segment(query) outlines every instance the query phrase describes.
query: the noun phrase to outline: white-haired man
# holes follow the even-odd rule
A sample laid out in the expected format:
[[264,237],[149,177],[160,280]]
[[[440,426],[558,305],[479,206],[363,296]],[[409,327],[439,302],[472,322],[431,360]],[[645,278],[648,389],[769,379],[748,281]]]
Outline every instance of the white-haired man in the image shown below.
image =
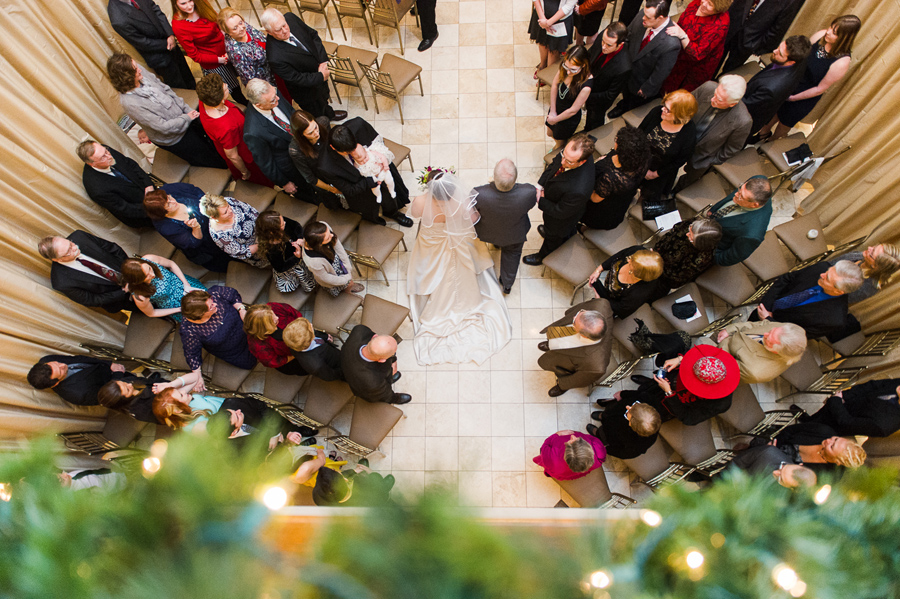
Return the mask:
[[718,82],[712,81],[706,82],[692,92],[698,102],[698,109],[692,120],[696,127],[697,136],[694,152],[686,166],[686,171],[676,186],[680,190],[701,178],[712,166],[723,163],[743,149],[752,125],[752,118],[741,100],[746,90],[746,81],[738,75],[723,75]]
[[735,358],[739,366],[741,383],[753,384],[772,381],[801,358],[807,347],[806,334],[802,327],[795,324],[764,321],[762,322],[742,322],[727,326],[717,334],[716,341],[720,349],[725,350]]
[[539,197],[536,189],[532,184],[517,183],[517,168],[511,159],[503,158],[495,165],[492,183],[475,188],[477,208],[481,216],[475,227],[479,239],[498,246],[501,250],[500,281],[505,294],[509,294],[515,280],[524,244],[531,226],[528,211],[537,204]]
[[844,260],[831,267],[826,261],[817,263],[797,271],[787,273],[777,278],[768,292],[763,296],[757,309],[751,316],[751,320],[768,320],[797,324],[805,330],[808,338],[826,337],[831,341],[837,341],[858,330],[859,324],[848,312],[848,294],[858,289],[864,281],[861,269],[856,263]]
[[329,92],[327,83],[329,75],[327,54],[317,32],[292,13],[283,14],[276,9],[269,7],[262,13],[260,20],[267,32],[266,49],[267,59],[273,73],[283,79],[290,94],[300,107],[309,112],[315,117],[326,116],[331,120],[339,121],[347,117],[347,111],[334,111],[329,104]]

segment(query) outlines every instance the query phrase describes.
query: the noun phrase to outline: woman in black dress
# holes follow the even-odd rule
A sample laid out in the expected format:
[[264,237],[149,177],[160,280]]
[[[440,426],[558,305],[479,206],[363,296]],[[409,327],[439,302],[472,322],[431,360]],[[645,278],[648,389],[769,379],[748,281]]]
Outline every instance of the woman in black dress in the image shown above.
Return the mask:
[[691,221],[683,221],[677,224],[660,238],[654,249],[663,259],[663,272],[659,279],[661,296],[668,293],[668,290],[678,288],[694,280],[713,265],[715,249],[722,237],[722,227],[716,220],[698,219]]
[[591,198],[581,219],[582,231],[586,228],[608,230],[615,229],[623,220],[647,169],[650,155],[650,147],[646,134],[639,129],[626,125],[617,132],[613,150],[595,163],[595,183]]
[[610,303],[615,317],[621,319],[627,317],[641,306],[657,296],[658,284],[657,280],[663,271],[663,261],[658,253],[645,249],[641,246],[632,246],[615,254],[602,263],[592,274],[588,280],[598,298],[607,299]]
[[655,201],[666,196],[671,192],[678,171],[687,161],[693,153],[696,141],[696,127],[691,120],[697,110],[697,102],[692,94],[684,90],[677,90],[666,95],[663,100],[663,104],[651,110],[638,127],[648,135],[651,148],[650,165],[641,186],[641,200]]
[[259,254],[265,256],[272,266],[276,286],[281,293],[290,293],[300,288],[306,292],[312,292],[316,285],[315,279],[302,260],[303,239],[304,233],[302,225],[292,219],[284,217],[275,210],[266,210],[259,215],[256,221],[256,233],[259,246]]
[[[860,19],[854,15],[846,15],[835,18],[827,30],[817,32],[811,39],[814,44],[807,59],[804,73],[793,93],[782,105],[774,119],[760,131],[760,139],[778,139],[785,136],[796,124],[811,112],[825,91],[845,76],[851,63],[851,50],[857,34],[862,25]],[[775,130],[772,135],[773,126]]]
[[551,87],[550,100],[550,108],[546,121],[548,136],[553,138],[555,142],[554,150],[560,149],[575,132],[581,120],[582,109],[591,92],[593,81],[589,67],[589,55],[583,46],[577,46],[564,60],[555,76]]
[[327,144],[329,125],[327,117],[320,117],[316,119],[309,113],[302,109],[297,109],[291,117],[291,129],[293,138],[288,149],[289,155],[294,165],[309,186],[308,192],[314,194],[317,200],[311,203],[323,203],[331,209],[341,208],[340,193],[337,188],[321,180],[317,174],[317,167],[319,156]]
[[560,53],[565,51],[571,43],[573,38],[573,16],[576,0],[533,0],[533,9],[528,30],[531,40],[538,44],[540,55],[540,61],[534,73],[534,80],[538,79],[538,72],[559,60]]

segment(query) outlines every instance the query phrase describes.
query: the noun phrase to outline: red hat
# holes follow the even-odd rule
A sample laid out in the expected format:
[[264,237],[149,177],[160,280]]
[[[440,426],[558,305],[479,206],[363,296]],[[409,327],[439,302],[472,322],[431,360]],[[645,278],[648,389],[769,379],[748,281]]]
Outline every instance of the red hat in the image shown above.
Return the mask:
[[712,345],[696,345],[685,354],[679,368],[679,377],[685,388],[694,395],[704,399],[716,399],[724,397],[732,393],[736,388],[740,381],[739,367],[734,357],[724,350]]

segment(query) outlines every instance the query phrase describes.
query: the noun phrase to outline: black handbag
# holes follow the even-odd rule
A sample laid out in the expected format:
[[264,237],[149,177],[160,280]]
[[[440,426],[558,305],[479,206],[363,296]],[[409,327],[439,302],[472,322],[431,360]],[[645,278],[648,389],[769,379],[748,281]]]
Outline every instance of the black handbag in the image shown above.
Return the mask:
[[642,219],[646,221],[651,220],[668,213],[676,210],[675,199],[670,197],[666,198],[652,199],[645,197],[641,199],[642,213]]

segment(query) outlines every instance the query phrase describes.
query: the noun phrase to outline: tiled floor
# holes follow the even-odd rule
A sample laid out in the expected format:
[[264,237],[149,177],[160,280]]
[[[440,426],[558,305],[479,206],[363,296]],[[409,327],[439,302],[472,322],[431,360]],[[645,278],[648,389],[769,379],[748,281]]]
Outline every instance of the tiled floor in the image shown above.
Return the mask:
[[[396,390],[413,394],[413,402],[402,407],[406,415],[380,447],[386,456],[370,460],[374,468],[397,477],[396,494],[411,497],[427,487],[444,487],[465,505],[551,507],[561,499],[574,504],[532,461],[545,437],[561,429],[585,430],[592,404],[584,389],[573,390],[554,400],[545,393],[554,383],[554,376],[537,367],[539,330],[568,309],[572,287],[539,268],[521,265],[518,279],[507,299],[513,323],[513,341],[481,367],[471,364],[419,367],[409,341],[398,346],[399,367],[403,375]],[[414,82],[403,97],[404,125],[395,102],[379,98],[380,113],[376,114],[370,98],[368,111],[364,110],[357,90],[341,86],[339,92],[351,116],[365,117],[386,137],[411,147],[414,166],[455,166],[463,180],[473,186],[487,183],[497,160],[506,157],[517,162],[520,182],[535,182],[543,167],[543,157],[554,145],[544,134],[541,117],[548,111],[546,90],[537,101],[532,76],[539,52],[525,34],[532,4],[509,0],[439,1],[436,8],[440,36],[432,50],[419,54],[420,31],[408,15],[403,26],[405,58],[422,66],[423,96]],[[369,272],[366,292],[406,305],[406,271],[409,253],[397,251],[387,260],[388,287],[377,273]],[[621,462],[611,457],[604,465],[611,489],[639,499],[647,494]],[[804,190],[794,196],[784,191],[777,196],[772,226],[789,219]],[[755,388],[765,410],[775,408],[774,400],[789,387],[781,381]],[[361,21],[349,19],[347,44],[372,49]],[[380,57],[386,52],[400,55],[396,31],[383,27],[378,32]],[[335,420],[338,430],[349,431],[350,406]],[[417,173],[408,172],[408,163],[400,170],[408,187],[415,191]],[[327,40],[321,16],[306,14],[304,18],[318,28]],[[540,239],[533,228],[525,249],[537,249]],[[709,296],[705,300],[717,317],[724,306]],[[408,321],[398,333],[411,340],[413,328]],[[407,246],[414,244],[415,228],[405,230]],[[336,22],[332,20],[336,43],[345,43]],[[628,358],[617,345],[613,354],[618,358]],[[542,214],[535,208],[531,220],[539,222]]]

